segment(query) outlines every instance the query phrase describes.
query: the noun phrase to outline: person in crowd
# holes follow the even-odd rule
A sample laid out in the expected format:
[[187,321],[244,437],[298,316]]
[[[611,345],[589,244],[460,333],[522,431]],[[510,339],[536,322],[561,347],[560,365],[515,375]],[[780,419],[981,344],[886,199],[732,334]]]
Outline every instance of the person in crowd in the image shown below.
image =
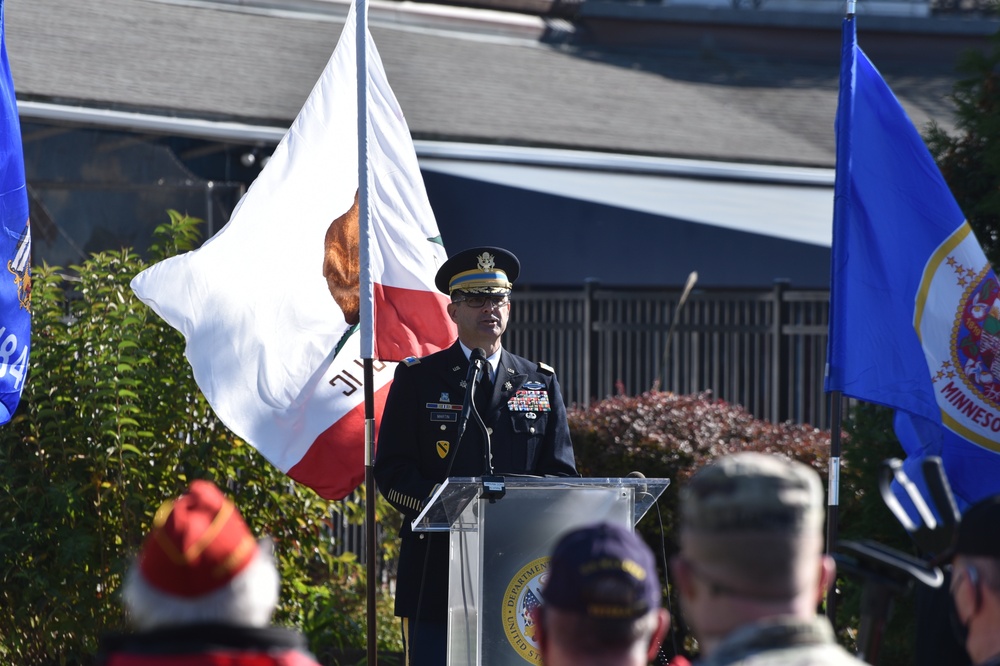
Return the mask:
[[[412,533],[409,522],[418,515],[438,485],[450,476],[474,477],[495,474],[577,476],[563,397],[553,368],[515,355],[502,348],[502,338],[510,317],[512,287],[521,267],[513,253],[495,246],[467,249],[449,258],[436,273],[435,285],[452,299],[446,310],[457,328],[458,338],[451,347],[422,358],[409,358],[398,365],[383,411],[374,463],[374,476],[380,492],[404,517],[396,589],[395,614],[401,618],[407,663],[411,666],[439,666],[446,663],[448,534]],[[477,359],[483,356],[481,379],[471,381],[470,358]],[[475,398],[467,403],[475,409],[463,409],[469,391]]]
[[823,552],[824,496],[819,475],[808,466],[773,454],[743,453],[723,457],[699,470],[680,491],[680,552],[670,561],[685,620],[699,643],[699,666],[784,664],[802,666],[850,666],[862,663],[837,644],[829,620],[816,612],[835,576],[835,562]]
[[669,614],[661,606],[662,592],[653,553],[640,537],[629,529],[616,524],[601,523],[569,531],[559,540],[552,553],[542,593],[542,602],[534,611],[535,636],[544,666],[643,666],[655,658],[670,622]]
[[217,664],[235,666],[318,666],[300,633],[269,625],[279,597],[280,581],[269,540],[259,541],[253,536],[235,505],[211,481],[195,480],[181,497],[163,504],[155,514],[152,528],[126,576],[122,591],[126,615],[135,632],[109,635],[101,640],[97,662],[102,666],[209,666]]
[[955,541],[947,558],[951,563],[950,593],[954,602],[952,624],[959,640],[976,666],[1000,666],[1000,495],[995,495],[976,503],[964,513],[958,526]]

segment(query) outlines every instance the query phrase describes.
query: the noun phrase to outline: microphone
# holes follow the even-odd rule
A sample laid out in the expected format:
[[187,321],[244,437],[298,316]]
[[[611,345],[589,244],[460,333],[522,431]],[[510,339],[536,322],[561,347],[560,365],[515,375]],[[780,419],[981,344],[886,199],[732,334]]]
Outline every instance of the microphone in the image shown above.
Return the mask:
[[461,441],[467,426],[471,413],[474,408],[474,393],[476,385],[479,380],[486,361],[485,351],[481,348],[477,348],[473,349],[470,355],[470,363],[466,379],[466,391],[462,410],[458,424],[458,437],[456,443],[456,448]]
[[[646,479],[645,475],[641,472],[637,471],[632,471],[627,474],[625,478],[633,478]],[[641,483],[636,486],[636,490],[640,495],[644,494],[648,494],[648,485],[645,483]]]

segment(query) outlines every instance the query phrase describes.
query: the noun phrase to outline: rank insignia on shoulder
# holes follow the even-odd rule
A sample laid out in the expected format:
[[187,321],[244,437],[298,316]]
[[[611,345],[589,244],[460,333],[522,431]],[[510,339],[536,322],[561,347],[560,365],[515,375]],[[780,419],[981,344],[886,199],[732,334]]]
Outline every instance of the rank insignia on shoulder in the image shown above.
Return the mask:
[[538,368],[542,373],[550,375],[554,375],[555,371],[553,367],[547,364],[542,362],[538,362]]
[[402,361],[405,365],[409,367],[420,363],[420,358],[415,356],[411,356],[406,358]]

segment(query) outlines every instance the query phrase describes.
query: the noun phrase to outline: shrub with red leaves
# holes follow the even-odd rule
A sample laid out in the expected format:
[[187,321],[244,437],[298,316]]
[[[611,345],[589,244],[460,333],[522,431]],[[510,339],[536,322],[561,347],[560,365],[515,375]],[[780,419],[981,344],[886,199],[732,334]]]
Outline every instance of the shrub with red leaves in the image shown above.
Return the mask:
[[789,423],[775,424],[755,418],[743,408],[712,397],[710,391],[694,395],[678,395],[670,392],[650,391],[637,396],[618,396],[594,403],[585,408],[575,407],[569,410],[568,418],[580,473],[584,476],[624,476],[635,469],[650,477],[667,477],[675,484],[684,482],[697,468],[720,456],[741,451],[754,451],[780,454],[809,464],[826,475],[831,433],[810,426]]
[[[650,478],[669,478],[671,483],[657,504],[664,524],[664,538],[673,548],[668,549],[668,554],[676,552],[674,516],[679,488],[696,470],[720,456],[745,451],[781,454],[813,466],[826,479],[831,434],[811,426],[788,423],[776,424],[758,419],[741,407],[712,397],[709,391],[691,396],[659,391],[650,391],[637,396],[617,396],[594,403],[585,408],[574,407],[569,410],[568,419],[579,471],[583,477],[623,477],[635,470]],[[649,528],[642,531],[648,535],[659,531]]]
[[[568,420],[575,451],[578,471],[585,477],[623,477],[635,470],[650,478],[669,478],[671,484],[661,496],[652,515],[659,514],[659,522],[649,514],[639,525],[640,531],[651,546],[662,545],[664,559],[677,553],[676,518],[678,490],[696,470],[720,456],[743,451],[753,451],[780,454],[813,466],[826,479],[831,433],[809,426],[789,423],[775,424],[758,419],[741,407],[713,398],[710,391],[690,396],[658,391],[650,391],[637,396],[617,396],[582,407],[569,408]],[[667,644],[658,664],[674,654]],[[684,625],[674,617],[675,632]]]

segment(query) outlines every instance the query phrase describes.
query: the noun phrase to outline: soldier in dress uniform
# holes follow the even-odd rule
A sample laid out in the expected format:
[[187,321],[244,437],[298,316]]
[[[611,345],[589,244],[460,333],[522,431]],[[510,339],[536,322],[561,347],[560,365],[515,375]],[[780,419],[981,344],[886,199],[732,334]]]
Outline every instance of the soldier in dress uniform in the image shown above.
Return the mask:
[[402,618],[407,661],[412,666],[441,666],[446,663],[446,626],[448,571],[448,534],[412,533],[409,522],[418,515],[437,485],[450,476],[479,477],[488,472],[486,462],[487,440],[475,419],[470,419],[460,441],[459,430],[472,350],[482,349],[487,360],[482,380],[473,393],[489,439],[493,472],[500,475],[577,476],[563,400],[554,370],[546,364],[530,361],[505,351],[500,343],[511,312],[510,293],[521,268],[515,255],[501,248],[482,247],[465,250],[449,258],[436,274],[436,287],[452,297],[447,312],[458,328],[458,339],[451,347],[422,358],[411,358],[398,365],[382,416],[374,466],[375,480],[382,495],[404,515],[396,590],[395,614]]

